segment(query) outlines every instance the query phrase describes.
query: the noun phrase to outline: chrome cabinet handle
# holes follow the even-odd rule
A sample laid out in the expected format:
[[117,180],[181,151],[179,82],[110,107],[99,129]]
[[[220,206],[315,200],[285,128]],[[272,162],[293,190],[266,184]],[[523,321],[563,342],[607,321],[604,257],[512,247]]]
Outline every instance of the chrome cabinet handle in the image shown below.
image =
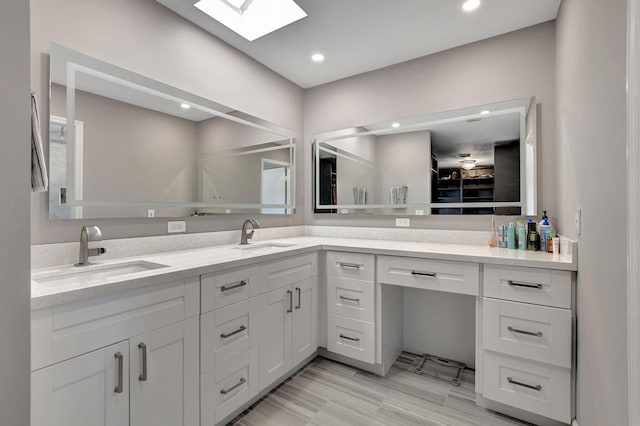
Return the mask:
[[139,376],[139,381],[147,381],[147,348],[146,344],[141,342],[140,344],[139,342],[138,348],[142,350],[142,372]]
[[508,285],[513,286],[519,287],[532,288],[541,289],[543,288],[542,284],[531,284],[518,282],[510,280],[508,280]]
[[222,338],[228,338],[241,332],[246,330],[246,327],[243,325],[241,325],[238,329],[232,332],[228,333],[223,333],[219,336]]
[[114,391],[116,393],[123,393],[123,355],[120,351],[115,353],[115,358],[117,359],[118,367],[117,365],[118,373],[118,383],[115,388]]
[[301,309],[301,288],[297,287],[296,286],[297,298],[297,302],[296,309]]
[[365,265],[350,263],[343,263],[341,262],[337,264],[342,268],[359,269],[362,267]]
[[287,293],[289,297],[289,309],[285,312],[289,313],[293,312],[293,293],[291,290],[287,290]]
[[414,276],[420,276],[435,277],[436,275],[436,273],[432,272],[427,272],[413,271],[410,273]]
[[516,385],[530,389],[537,390],[535,391],[539,391],[543,388],[542,387],[541,385],[535,385],[535,386],[524,383],[517,381],[513,380],[511,377],[507,377],[507,381],[512,384]]
[[226,395],[245,383],[246,383],[246,380],[243,376],[238,383],[227,389],[221,389],[220,392],[222,395]]
[[243,280],[235,284],[221,286],[220,289],[223,292],[241,287],[245,286],[249,283],[245,280]]
[[531,332],[523,330],[513,328],[512,326],[508,326],[507,328],[510,332],[523,334],[533,336],[542,337],[544,333],[540,332]]
[[341,333],[339,336],[340,338],[356,342],[359,342],[360,340],[360,339],[356,337],[356,338],[351,337],[347,336],[346,336]]
[[345,300],[357,303],[359,303],[360,299],[358,298],[351,298],[340,295],[339,297],[341,300]]

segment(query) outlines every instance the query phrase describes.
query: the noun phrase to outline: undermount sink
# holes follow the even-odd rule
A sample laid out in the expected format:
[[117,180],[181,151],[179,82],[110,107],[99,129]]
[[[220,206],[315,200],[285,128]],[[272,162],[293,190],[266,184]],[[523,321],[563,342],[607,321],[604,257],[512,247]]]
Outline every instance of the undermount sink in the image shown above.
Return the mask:
[[267,250],[279,248],[293,247],[296,244],[278,243],[259,243],[257,244],[253,244],[241,245],[230,247],[233,249],[249,251]]
[[163,268],[169,266],[161,264],[145,261],[132,261],[130,262],[108,264],[98,264],[80,267],[74,266],[69,266],[62,268],[43,272],[32,275],[32,280],[38,283],[44,284],[65,283],[73,283],[95,281],[131,274]]

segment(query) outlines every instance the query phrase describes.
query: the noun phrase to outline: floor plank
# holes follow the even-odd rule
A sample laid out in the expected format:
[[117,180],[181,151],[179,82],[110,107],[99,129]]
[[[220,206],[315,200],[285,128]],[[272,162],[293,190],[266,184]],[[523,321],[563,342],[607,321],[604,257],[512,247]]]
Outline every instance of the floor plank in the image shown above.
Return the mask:
[[248,410],[228,424],[232,426],[296,426],[300,425],[329,426],[374,426],[378,425],[409,426],[522,426],[526,424],[475,405],[474,374],[472,370],[465,371],[461,386],[454,386],[445,381],[426,375],[417,375],[408,370],[415,356],[403,353],[385,378],[342,364],[318,357]]

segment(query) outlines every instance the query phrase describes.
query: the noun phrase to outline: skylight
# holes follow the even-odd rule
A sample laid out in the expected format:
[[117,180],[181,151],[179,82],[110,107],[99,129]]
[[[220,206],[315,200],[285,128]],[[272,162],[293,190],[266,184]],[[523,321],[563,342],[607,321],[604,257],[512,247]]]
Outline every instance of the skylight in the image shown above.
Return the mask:
[[251,42],[252,41],[292,23],[308,15],[292,0],[200,0],[194,6]]

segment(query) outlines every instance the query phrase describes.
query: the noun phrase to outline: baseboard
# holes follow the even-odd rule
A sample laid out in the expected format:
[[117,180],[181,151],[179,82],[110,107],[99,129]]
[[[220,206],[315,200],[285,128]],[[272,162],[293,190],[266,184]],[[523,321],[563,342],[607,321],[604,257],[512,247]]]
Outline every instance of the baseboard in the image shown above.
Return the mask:
[[360,361],[338,354],[329,351],[324,348],[319,348],[318,355],[331,360],[354,367],[381,376],[385,376],[386,372],[385,370],[385,366],[381,364],[370,364]]
[[[496,412],[502,414],[540,426],[566,426],[569,424],[561,422],[533,413],[484,398],[481,394],[476,394],[476,404],[483,407]],[[577,426],[577,423],[572,423],[571,426]]]

